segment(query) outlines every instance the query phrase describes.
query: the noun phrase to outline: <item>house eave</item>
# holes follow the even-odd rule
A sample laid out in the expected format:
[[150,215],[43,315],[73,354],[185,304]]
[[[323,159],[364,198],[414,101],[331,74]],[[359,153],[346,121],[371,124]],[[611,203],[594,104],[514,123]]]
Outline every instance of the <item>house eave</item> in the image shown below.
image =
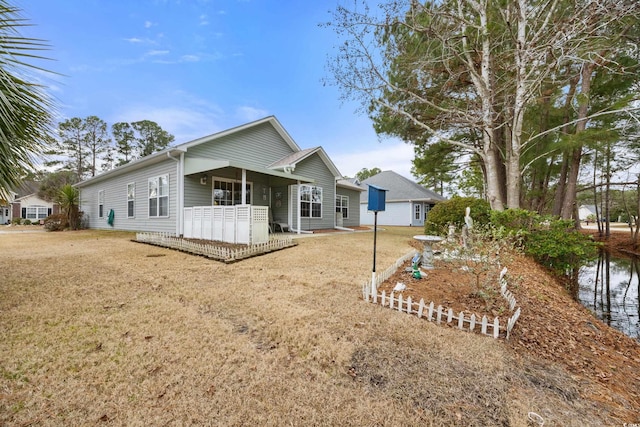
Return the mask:
[[124,165],[98,175],[75,184],[73,186],[80,188],[93,184],[98,183],[104,180],[119,176],[123,174],[129,173],[166,160],[170,157],[177,161],[177,158],[173,156],[178,156],[182,153],[186,152],[186,150],[177,147],[175,148],[170,148],[133,161]]

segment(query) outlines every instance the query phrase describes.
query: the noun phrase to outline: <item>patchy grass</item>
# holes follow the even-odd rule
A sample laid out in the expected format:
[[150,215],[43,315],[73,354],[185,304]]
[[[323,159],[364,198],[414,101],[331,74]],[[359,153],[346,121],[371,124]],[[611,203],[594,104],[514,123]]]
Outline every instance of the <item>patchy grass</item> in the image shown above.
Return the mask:
[[[333,234],[300,239],[297,247],[228,265],[166,249],[132,243],[132,233],[82,231],[0,235],[3,275],[0,287],[0,419],[2,425],[239,425],[394,425],[527,426],[529,410],[544,416],[548,425],[601,425],[619,421],[580,396],[582,380],[537,356],[527,359],[500,341],[442,327],[361,301],[362,283],[371,276],[373,235],[369,233]],[[415,228],[379,229],[377,259],[379,269],[385,268],[407,251]]]

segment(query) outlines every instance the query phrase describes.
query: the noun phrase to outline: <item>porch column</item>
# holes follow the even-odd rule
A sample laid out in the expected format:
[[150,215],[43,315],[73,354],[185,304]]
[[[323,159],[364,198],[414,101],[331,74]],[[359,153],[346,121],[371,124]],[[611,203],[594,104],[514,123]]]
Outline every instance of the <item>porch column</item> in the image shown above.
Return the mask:
[[242,169],[242,179],[241,188],[242,186],[241,196],[242,200],[241,205],[246,205],[246,190],[247,186],[246,175],[246,169]]

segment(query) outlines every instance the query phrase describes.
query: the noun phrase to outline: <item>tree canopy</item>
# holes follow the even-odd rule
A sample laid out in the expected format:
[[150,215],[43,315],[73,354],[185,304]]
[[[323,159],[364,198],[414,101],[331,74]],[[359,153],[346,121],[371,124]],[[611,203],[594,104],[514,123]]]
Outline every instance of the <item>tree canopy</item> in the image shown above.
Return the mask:
[[[329,25],[345,40],[328,64],[331,74],[330,82],[339,86],[345,98],[359,100],[379,134],[396,136],[416,147],[416,170],[448,179],[455,169],[452,162],[477,162],[483,178],[484,195],[494,209],[517,208],[525,204],[535,204],[537,209],[547,209],[568,218],[574,211],[577,184],[585,141],[591,137],[604,142],[602,131],[620,142],[630,136],[631,128],[617,125],[604,127],[597,121],[607,116],[611,124],[635,120],[638,108],[640,3],[633,0],[584,1],[580,0],[515,0],[493,1],[457,0],[427,1],[386,1],[377,9],[369,7],[366,1],[354,1],[352,8],[338,6]],[[443,170],[423,168],[435,162],[443,163]],[[612,76],[619,78],[619,88],[614,88]]]

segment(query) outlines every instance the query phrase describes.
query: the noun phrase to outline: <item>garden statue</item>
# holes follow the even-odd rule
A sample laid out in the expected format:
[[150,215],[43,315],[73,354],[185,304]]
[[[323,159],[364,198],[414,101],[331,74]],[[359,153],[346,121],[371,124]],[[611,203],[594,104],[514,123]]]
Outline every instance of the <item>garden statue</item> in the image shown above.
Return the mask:
[[451,242],[455,242],[455,225],[449,225],[448,233],[447,237],[447,241]]
[[465,249],[469,247],[470,235],[471,230],[473,227],[473,220],[470,215],[470,207],[467,207],[465,211],[465,216],[464,218],[465,224],[462,228],[462,245]]

